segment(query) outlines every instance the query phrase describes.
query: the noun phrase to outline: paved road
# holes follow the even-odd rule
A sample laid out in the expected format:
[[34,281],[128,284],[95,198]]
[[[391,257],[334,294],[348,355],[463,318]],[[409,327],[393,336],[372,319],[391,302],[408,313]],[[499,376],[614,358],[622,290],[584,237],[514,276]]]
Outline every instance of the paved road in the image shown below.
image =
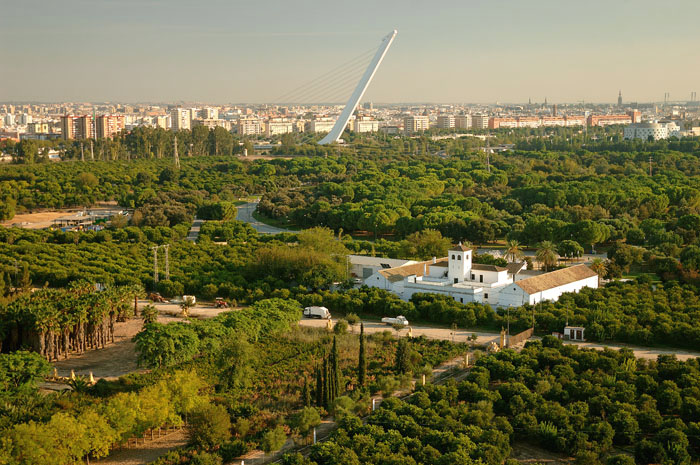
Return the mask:
[[268,225],[256,220],[253,216],[253,212],[255,211],[258,202],[249,202],[242,205],[238,206],[238,214],[236,219],[250,224],[257,232],[264,234],[275,234],[289,232],[296,232],[293,231]]
[[195,242],[197,241],[201,226],[204,222],[205,221],[201,219],[197,219],[196,216],[191,227],[188,233],[186,240],[193,241],[191,242]]
[[[575,344],[582,348],[591,348],[601,350],[608,348],[616,350],[623,348],[631,349],[638,358],[656,360],[659,355],[675,355],[680,360],[687,360],[693,358],[700,357],[700,352],[681,350],[644,347],[621,344],[615,344],[588,342],[565,341],[566,344]],[[498,343],[500,338],[500,334],[493,332],[482,332],[459,329],[454,333],[454,342],[467,342],[472,334],[477,334],[476,345],[486,345],[492,341]],[[452,330],[445,328],[439,328],[424,326],[411,326],[414,338],[423,335],[428,338],[447,340],[453,340]],[[364,321],[365,333],[373,333],[388,330],[395,332],[392,327],[381,323]],[[303,319],[299,325],[314,327],[325,327],[327,323],[325,320]],[[403,336],[408,335],[408,330],[404,330],[399,333]],[[354,328],[355,332],[359,332],[359,328]],[[536,337],[532,339],[540,339]]]
[[[454,342],[466,342],[471,341],[470,337],[475,334],[477,338],[475,342],[479,345],[485,345],[491,342],[498,342],[500,337],[499,333],[471,331],[460,329],[455,331],[454,338]],[[412,337],[424,336],[430,339],[434,339],[453,340],[452,330],[445,328],[437,328],[426,326],[419,326],[411,325]],[[392,326],[374,321],[363,321],[364,325],[365,333],[370,334],[385,331],[389,331],[396,333]],[[299,325],[311,327],[326,327],[328,321],[317,319],[302,319]],[[408,328],[401,331],[400,335],[405,336],[409,333]],[[352,331],[359,333],[359,324]]]

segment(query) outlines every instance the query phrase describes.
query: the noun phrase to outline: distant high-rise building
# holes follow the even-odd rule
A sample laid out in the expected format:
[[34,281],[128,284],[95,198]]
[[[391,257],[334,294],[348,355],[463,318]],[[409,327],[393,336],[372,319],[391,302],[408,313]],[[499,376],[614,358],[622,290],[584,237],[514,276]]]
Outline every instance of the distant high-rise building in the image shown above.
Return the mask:
[[454,115],[441,114],[437,118],[437,127],[441,129],[451,129],[455,128],[455,119]]
[[629,116],[630,116],[632,123],[641,123],[641,111],[634,109],[635,110],[630,110],[625,113]]
[[618,107],[622,107],[622,98],[621,91],[620,89],[618,96],[618,98],[617,103]]
[[472,127],[472,119],[471,115],[456,115],[455,118],[455,123],[454,127],[457,129],[467,129]]
[[171,127],[173,131],[177,131],[191,128],[191,113],[189,109],[177,108],[171,110]]
[[429,117],[425,115],[419,116],[408,116],[404,118],[404,132],[407,134],[411,134],[424,131],[429,129]]
[[66,115],[61,117],[61,125],[62,137],[66,140],[73,139],[78,140],[89,139],[93,137],[93,133],[92,116],[88,115],[77,116],[75,115]]
[[256,118],[243,118],[238,121],[237,129],[239,135],[257,135],[262,133],[262,125],[260,120]]
[[96,117],[96,135],[98,139],[111,138],[118,134],[121,131],[125,129],[125,120],[123,115],[102,115]]
[[206,107],[199,111],[199,117],[202,119],[211,119],[215,120],[219,118],[219,112],[217,108]]
[[21,113],[17,119],[18,124],[21,125],[26,125],[32,122],[33,120],[31,115],[24,113],[22,115]]
[[10,127],[15,125],[15,118],[14,114],[10,113],[4,116],[4,123],[6,127]]
[[49,132],[49,124],[44,122],[32,122],[27,125],[27,129],[30,134],[45,134]]
[[153,125],[158,128],[161,128],[166,129],[169,127],[168,116],[162,116],[158,115],[160,116],[154,116],[152,120]]
[[557,116],[557,104],[553,104],[552,109],[552,116]]
[[473,115],[472,118],[472,127],[476,129],[487,129],[489,125],[489,117],[486,115]]

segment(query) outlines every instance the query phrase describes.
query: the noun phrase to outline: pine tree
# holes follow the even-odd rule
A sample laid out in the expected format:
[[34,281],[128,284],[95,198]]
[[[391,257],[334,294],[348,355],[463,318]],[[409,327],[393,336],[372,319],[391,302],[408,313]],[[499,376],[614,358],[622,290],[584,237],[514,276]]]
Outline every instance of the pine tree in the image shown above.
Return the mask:
[[360,338],[359,355],[358,378],[358,382],[360,386],[364,387],[366,382],[366,371],[367,367],[366,358],[365,345],[364,328],[363,323],[361,323]]
[[399,340],[396,352],[395,364],[395,368],[398,373],[404,374],[410,371],[410,351],[407,342],[405,338],[398,339]]

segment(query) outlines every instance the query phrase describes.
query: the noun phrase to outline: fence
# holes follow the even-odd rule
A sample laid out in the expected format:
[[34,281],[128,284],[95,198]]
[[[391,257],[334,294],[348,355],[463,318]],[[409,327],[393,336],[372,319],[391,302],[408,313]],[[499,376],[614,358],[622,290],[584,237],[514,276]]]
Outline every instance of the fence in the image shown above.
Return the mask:
[[530,338],[533,334],[535,328],[529,328],[529,329],[508,338],[507,347],[512,347]]

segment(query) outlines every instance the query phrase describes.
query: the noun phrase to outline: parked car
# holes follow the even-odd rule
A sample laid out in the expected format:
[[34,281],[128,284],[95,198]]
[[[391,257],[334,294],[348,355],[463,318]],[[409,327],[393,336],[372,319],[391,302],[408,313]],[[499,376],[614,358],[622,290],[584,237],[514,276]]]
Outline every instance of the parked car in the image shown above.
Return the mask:
[[393,325],[397,324],[399,325],[408,326],[409,324],[408,320],[402,315],[400,315],[394,318],[392,317],[385,317],[381,319],[381,322],[386,324]]
[[303,316],[309,318],[326,319],[331,319],[331,315],[329,311],[326,307],[314,306],[304,308]]

